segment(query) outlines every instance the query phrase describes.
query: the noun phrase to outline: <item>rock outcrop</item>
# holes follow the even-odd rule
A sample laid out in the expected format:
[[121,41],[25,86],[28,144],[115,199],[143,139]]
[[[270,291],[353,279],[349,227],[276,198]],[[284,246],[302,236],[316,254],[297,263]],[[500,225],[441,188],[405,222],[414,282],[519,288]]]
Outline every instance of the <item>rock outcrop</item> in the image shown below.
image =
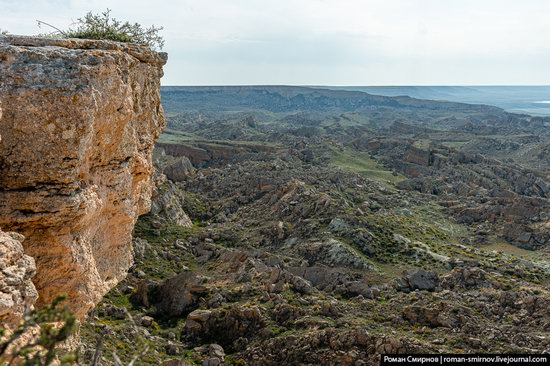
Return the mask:
[[153,181],[154,181],[154,187],[152,195],[151,213],[156,216],[180,226],[188,227],[192,227],[192,221],[184,210],[185,204],[185,196],[181,189],[178,188],[177,184],[167,178],[167,176],[155,170]]
[[81,317],[111,288],[123,278],[132,262],[131,238],[135,219],[150,209],[152,164],[151,157],[154,142],[165,124],[159,91],[166,55],[141,46],[104,41],[7,36],[0,38],[0,212],[0,226],[3,230],[19,232],[26,237],[23,245],[26,253],[36,260],[37,272],[34,282],[39,293],[39,304],[48,303],[60,293],[68,294],[73,311]]
[[34,285],[31,280],[36,270],[35,263],[32,257],[24,254],[23,247],[21,243],[24,239],[22,235],[15,233],[5,233],[0,230],[0,324],[11,327],[15,326],[22,317],[25,311],[31,309],[38,296]]

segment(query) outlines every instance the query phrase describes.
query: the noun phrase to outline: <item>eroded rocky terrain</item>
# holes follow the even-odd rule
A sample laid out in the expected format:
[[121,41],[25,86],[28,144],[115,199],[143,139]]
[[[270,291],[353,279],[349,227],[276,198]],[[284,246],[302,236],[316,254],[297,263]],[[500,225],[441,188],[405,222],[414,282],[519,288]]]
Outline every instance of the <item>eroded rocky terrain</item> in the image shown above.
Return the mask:
[[375,365],[381,353],[414,352],[547,352],[550,348],[550,183],[549,168],[550,118],[511,114],[494,107],[371,96],[363,93],[293,88],[231,87],[223,88],[168,88],[162,93],[169,123],[155,150],[156,184],[151,213],[139,218],[134,234],[135,263],[127,277],[90,313],[82,330],[82,360],[91,360],[100,340],[104,365],[111,363],[113,350],[124,361],[146,350],[140,357],[142,364],[183,365]]

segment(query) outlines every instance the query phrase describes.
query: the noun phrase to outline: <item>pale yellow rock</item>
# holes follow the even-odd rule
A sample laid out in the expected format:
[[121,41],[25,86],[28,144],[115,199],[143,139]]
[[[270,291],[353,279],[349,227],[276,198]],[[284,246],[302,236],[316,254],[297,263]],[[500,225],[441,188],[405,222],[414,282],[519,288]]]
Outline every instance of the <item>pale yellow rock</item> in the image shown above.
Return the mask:
[[48,39],[28,37],[0,37],[0,195],[0,228],[24,234],[25,253],[36,259],[37,271],[34,281],[40,295],[39,304],[48,303],[60,293],[67,294],[73,311],[81,317],[111,288],[124,277],[132,262],[131,235],[137,216],[150,210],[152,189],[151,176],[152,170],[151,155],[154,143],[165,124],[160,99],[160,80],[167,55],[154,52],[145,47],[104,41]]

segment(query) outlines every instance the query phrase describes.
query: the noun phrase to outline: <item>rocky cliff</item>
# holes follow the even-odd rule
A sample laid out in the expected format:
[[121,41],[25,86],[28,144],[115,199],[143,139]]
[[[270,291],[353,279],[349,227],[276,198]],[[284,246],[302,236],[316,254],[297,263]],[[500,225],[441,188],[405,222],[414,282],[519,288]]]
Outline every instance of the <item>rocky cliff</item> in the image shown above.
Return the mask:
[[46,39],[14,36],[0,38],[0,180],[0,229],[22,234],[26,238],[23,243],[25,253],[36,260],[37,275],[33,279],[39,294],[39,304],[48,303],[60,293],[68,294],[73,311],[81,317],[111,288],[123,278],[132,263],[131,237],[135,219],[150,209],[152,161],[151,156],[154,143],[165,124],[159,91],[166,55],[138,46],[105,41]]

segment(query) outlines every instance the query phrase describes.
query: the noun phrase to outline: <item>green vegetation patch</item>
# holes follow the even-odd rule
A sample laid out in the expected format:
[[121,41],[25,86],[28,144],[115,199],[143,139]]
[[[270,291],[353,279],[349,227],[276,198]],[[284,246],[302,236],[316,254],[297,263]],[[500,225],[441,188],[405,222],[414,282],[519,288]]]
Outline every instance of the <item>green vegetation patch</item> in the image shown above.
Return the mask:
[[371,179],[387,184],[393,185],[405,179],[405,177],[388,170],[382,166],[367,153],[366,152],[354,151],[346,149],[340,150],[336,148],[330,147],[331,157],[331,164],[340,168],[361,174]]

